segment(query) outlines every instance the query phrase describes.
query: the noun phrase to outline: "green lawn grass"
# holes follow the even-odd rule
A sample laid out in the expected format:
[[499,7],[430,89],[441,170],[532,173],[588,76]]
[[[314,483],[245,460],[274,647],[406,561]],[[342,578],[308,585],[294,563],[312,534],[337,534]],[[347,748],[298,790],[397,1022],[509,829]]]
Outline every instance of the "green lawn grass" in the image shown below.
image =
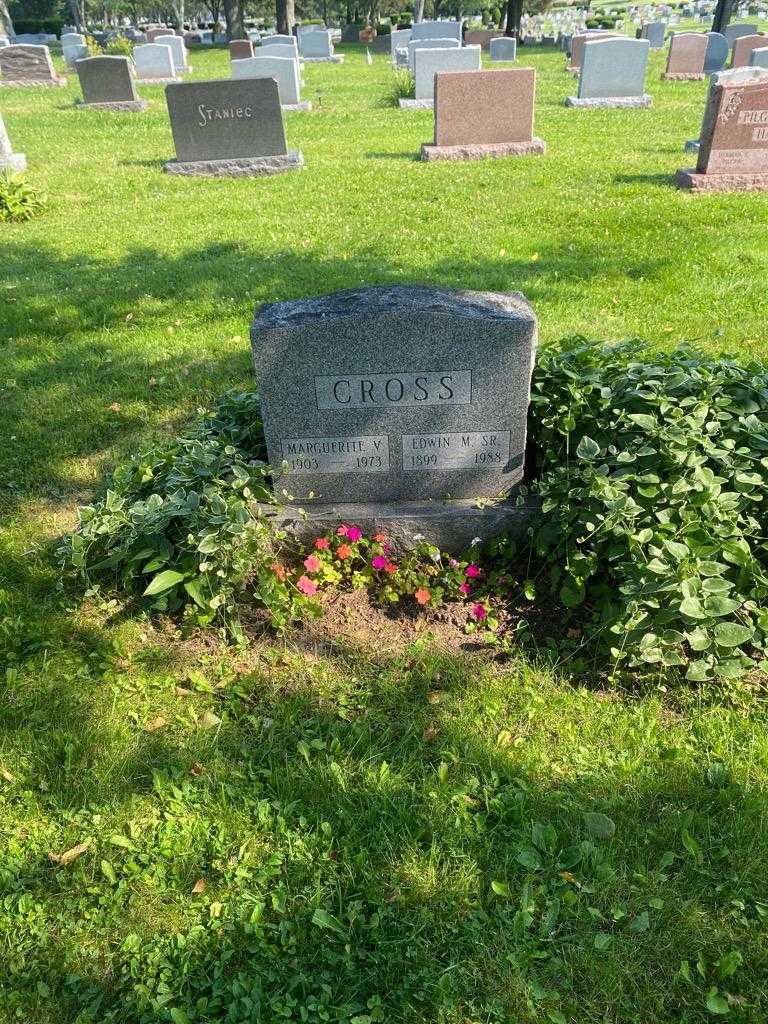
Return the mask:
[[[348,47],[344,66],[307,65],[303,72],[314,113],[286,115],[289,144],[304,151],[306,171],[265,180],[193,181],[161,174],[173,146],[161,88],[140,88],[152,108],[140,117],[74,109],[79,89],[1,91],[0,108],[16,149],[28,154],[30,180],[49,192],[48,212],[29,224],[0,227],[0,513],[0,640],[5,668],[0,700],[0,1022],[70,1022],[433,1021],[443,1024],[635,1022],[764,1021],[768,1015],[766,779],[768,775],[767,715],[759,690],[695,691],[665,682],[632,694],[606,689],[597,672],[585,686],[530,656],[504,662],[438,652],[427,637],[403,652],[361,650],[332,636],[320,647],[300,634],[247,651],[227,649],[215,635],[186,639],[112,600],[63,589],[50,549],[115,460],[187,421],[197,407],[228,388],[251,386],[247,330],[256,304],[363,284],[418,281],[525,293],[540,318],[542,344],[579,331],[595,338],[637,337],[648,348],[685,341],[738,356],[765,352],[768,195],[689,196],[672,187],[684,140],[698,135],[706,85],[662,82],[663,53],[650,57],[651,110],[581,111],[561,106],[575,85],[559,53],[523,50],[521,62],[539,71],[536,131],[549,145],[546,157],[481,163],[425,165],[414,159],[432,131],[432,114],[384,107],[390,72],[383,56],[366,66],[363,47]],[[193,52],[194,79],[227,75],[227,54],[221,50]],[[67,867],[49,860],[85,841],[89,847]]]

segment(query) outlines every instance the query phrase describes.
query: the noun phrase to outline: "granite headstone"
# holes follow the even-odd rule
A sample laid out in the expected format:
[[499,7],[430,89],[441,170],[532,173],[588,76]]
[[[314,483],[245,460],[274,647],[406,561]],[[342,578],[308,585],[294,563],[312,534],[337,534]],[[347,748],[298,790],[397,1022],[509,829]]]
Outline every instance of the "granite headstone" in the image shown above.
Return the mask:
[[174,35],[158,35],[153,41],[157,43],[170,46],[172,52],[175,72],[177,75],[190,73],[193,69],[188,63],[187,58],[187,51],[182,37]]
[[444,49],[436,48],[416,49],[415,54],[415,96],[414,100],[400,99],[400,106],[404,108],[414,107],[429,108],[434,107],[434,87],[435,75],[442,71],[478,71],[481,66],[481,47],[460,47]]
[[651,96],[645,93],[645,80],[650,44],[648,39],[611,38],[592,40],[585,43],[577,97],[566,98],[566,105],[576,107],[646,107],[651,105]]
[[235,60],[248,59],[254,55],[254,48],[251,39],[237,39],[230,41],[229,46],[230,59]]
[[462,23],[456,20],[448,21],[425,20],[412,25],[411,32],[411,38],[415,40],[420,39],[439,39],[452,38],[461,43],[462,37]]
[[768,47],[752,50],[750,67],[768,69]]
[[710,75],[722,71],[725,67],[728,57],[730,48],[727,40],[725,36],[716,32],[709,32],[705,34],[707,39],[707,48],[705,53],[704,68],[704,75]]
[[62,87],[66,85],[66,78],[60,77],[55,72],[48,47],[44,45],[21,44],[0,48],[0,87],[27,86]]
[[704,61],[708,43],[707,37],[702,33],[687,32],[674,34],[670,42],[667,64],[664,78],[670,80],[700,80],[704,78]]
[[170,83],[177,80],[171,48],[165,44],[149,43],[134,47],[133,56],[137,80],[141,82],[164,84]]
[[274,78],[277,83],[281,105],[288,109],[303,111],[311,110],[311,103],[301,101],[300,90],[299,64],[296,59],[289,57],[260,56],[260,49],[254,57],[244,60],[231,61],[232,78],[237,80],[263,78]]
[[764,48],[768,43],[768,37],[760,34],[740,36],[733,44],[733,52],[732,67],[735,68],[749,66],[751,61],[751,54],[754,49]]
[[758,23],[733,23],[725,27],[724,34],[730,49],[738,39],[744,36],[757,34],[758,30]]
[[657,22],[646,23],[642,27],[641,38],[649,41],[651,49],[663,49],[667,25],[666,22],[657,21]]
[[25,154],[14,153],[1,114],[0,116],[0,172],[7,171],[15,172],[25,170],[27,165]]
[[75,69],[78,75],[83,96],[82,106],[96,107],[106,109],[133,112],[140,112],[147,109],[147,102],[140,100],[136,92],[128,58],[123,56],[105,56],[82,59],[76,62]]
[[514,62],[517,58],[516,50],[517,48],[517,41],[515,37],[499,37],[491,39],[489,46],[490,54],[490,60],[495,62],[500,61]]

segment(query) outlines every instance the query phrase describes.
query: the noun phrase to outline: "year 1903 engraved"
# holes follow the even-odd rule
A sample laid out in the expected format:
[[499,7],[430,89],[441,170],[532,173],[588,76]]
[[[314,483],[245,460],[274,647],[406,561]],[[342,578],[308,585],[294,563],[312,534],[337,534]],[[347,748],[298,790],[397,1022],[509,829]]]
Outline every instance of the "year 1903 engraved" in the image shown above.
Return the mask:
[[389,407],[451,405],[467,405],[471,403],[471,370],[445,370],[441,371],[419,371],[361,374],[351,373],[333,376],[315,376],[315,385],[317,408],[323,410],[337,410],[379,407]]
[[376,436],[301,438],[282,439],[281,444],[284,472],[288,474],[381,472],[390,469],[388,436]]
[[469,470],[492,469],[503,470],[508,463],[510,451],[510,431],[488,431],[484,432],[402,435],[403,455],[403,469],[407,471],[430,470]]

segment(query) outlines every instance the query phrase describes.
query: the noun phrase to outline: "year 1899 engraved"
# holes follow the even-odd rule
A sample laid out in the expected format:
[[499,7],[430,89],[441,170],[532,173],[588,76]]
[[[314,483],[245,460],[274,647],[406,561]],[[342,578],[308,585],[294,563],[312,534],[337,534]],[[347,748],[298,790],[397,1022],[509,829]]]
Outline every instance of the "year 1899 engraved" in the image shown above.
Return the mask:
[[490,469],[503,470],[509,461],[510,431],[490,431],[482,432],[402,435],[403,455],[403,469],[407,471],[430,470],[475,470]]

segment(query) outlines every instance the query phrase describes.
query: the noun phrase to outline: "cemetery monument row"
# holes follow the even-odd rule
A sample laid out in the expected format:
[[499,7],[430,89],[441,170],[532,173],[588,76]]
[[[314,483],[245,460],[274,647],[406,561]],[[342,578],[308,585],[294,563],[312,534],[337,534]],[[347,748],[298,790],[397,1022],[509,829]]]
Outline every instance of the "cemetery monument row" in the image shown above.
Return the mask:
[[[451,500],[505,497],[522,480],[530,386],[537,335],[536,317],[522,295],[483,293],[416,286],[383,286],[347,290],[323,297],[264,305],[258,310],[251,331],[253,361],[261,396],[265,436],[278,499],[288,494],[313,515],[323,516],[340,503],[354,503],[356,517],[386,518],[386,505],[395,519],[402,514],[401,502],[443,503],[436,513],[450,518]],[[467,515],[466,507],[459,505],[457,519]]]

